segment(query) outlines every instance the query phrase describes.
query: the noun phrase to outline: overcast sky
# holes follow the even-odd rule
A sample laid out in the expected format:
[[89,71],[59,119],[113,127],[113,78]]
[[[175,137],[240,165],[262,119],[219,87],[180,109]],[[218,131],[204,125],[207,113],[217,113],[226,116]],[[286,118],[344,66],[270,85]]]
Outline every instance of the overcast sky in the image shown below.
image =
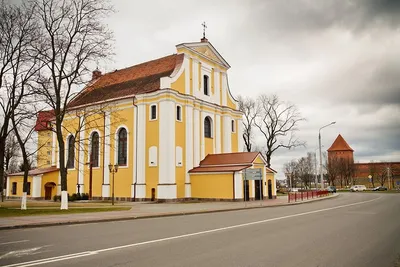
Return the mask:
[[255,97],[261,93],[271,94],[276,93],[281,99],[296,104],[307,121],[303,122],[297,135],[307,143],[307,147],[290,151],[282,150],[273,155],[272,167],[281,173],[283,163],[315,151],[318,141],[318,129],[334,120],[336,124],[322,130],[322,143],[326,151],[340,132],[354,150],[356,162],[383,161],[400,161],[400,1],[396,0],[308,0],[200,1],[189,0],[151,1],[113,0],[116,13],[106,20],[115,36],[115,55],[111,64],[101,65],[103,72],[122,68],[177,52],[174,45],[181,43],[199,41],[202,36],[201,22],[206,21],[208,26],[206,36],[232,67],[228,73],[231,92],[234,96],[245,95]]

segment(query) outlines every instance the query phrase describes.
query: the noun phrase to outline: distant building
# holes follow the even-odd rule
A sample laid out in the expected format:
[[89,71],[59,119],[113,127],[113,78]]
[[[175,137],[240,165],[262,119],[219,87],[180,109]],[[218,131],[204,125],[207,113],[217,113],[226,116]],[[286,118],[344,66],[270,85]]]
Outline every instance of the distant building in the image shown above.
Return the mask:
[[328,150],[328,161],[332,163],[335,161],[345,164],[353,165],[352,174],[352,184],[362,184],[368,187],[374,187],[379,186],[383,183],[385,187],[392,188],[400,187],[400,162],[380,162],[358,163],[354,163],[354,151],[340,134],[339,134],[331,146]]

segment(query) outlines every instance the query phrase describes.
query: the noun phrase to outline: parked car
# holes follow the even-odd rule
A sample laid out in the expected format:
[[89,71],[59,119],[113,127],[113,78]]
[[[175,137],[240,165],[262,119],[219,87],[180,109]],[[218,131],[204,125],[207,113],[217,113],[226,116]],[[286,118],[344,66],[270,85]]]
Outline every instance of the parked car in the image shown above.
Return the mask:
[[334,186],[328,186],[327,188],[328,192],[332,193],[336,193],[336,187]]
[[356,192],[366,191],[367,189],[365,185],[353,185],[350,189],[351,192],[355,192],[358,191]]
[[383,186],[379,186],[374,188],[373,187],[372,191],[386,191],[389,190],[385,187]]

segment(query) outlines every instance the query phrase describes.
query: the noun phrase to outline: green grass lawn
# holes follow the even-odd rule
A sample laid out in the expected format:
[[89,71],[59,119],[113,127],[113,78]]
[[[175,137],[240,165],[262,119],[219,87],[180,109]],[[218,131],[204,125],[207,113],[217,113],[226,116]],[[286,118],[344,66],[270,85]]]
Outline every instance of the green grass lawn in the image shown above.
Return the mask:
[[17,209],[19,208],[0,207],[0,218],[5,217],[25,216],[40,215],[52,215],[71,214],[82,213],[101,212],[116,211],[120,211],[129,210],[131,207],[95,207],[97,208],[89,207],[85,208],[77,207],[78,208],[71,207],[67,210],[61,210],[58,208],[51,207],[45,208],[35,208],[31,209],[23,210]]

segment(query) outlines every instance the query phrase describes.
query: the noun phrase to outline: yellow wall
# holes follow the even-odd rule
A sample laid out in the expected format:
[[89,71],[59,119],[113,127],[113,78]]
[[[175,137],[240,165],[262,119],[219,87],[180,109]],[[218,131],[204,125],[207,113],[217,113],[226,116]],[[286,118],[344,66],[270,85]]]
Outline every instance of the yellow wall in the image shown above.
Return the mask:
[[213,138],[205,138],[207,137],[204,138],[205,142],[205,156],[209,155],[207,154],[212,154],[214,153],[213,144]]
[[181,75],[179,77],[175,82],[171,84],[171,88],[178,91],[179,93],[183,94],[187,93],[185,91],[185,71],[183,71]]
[[50,167],[51,166],[52,154],[51,156],[52,150],[52,131],[48,130],[38,131],[38,147],[40,148],[37,154],[37,166],[40,168]]
[[[150,113],[150,106],[153,104],[147,104],[146,107],[146,148],[145,159],[146,169],[145,173],[146,177],[146,198],[151,198],[151,189],[155,187],[156,193],[156,199],[158,194],[157,187],[159,179],[159,163],[160,165],[159,158],[160,160],[159,153],[159,114],[157,114],[157,120],[149,121]],[[157,147],[157,166],[149,166],[149,149],[152,145]],[[157,103],[157,112],[159,112],[159,106]]]
[[[14,197],[22,197],[23,191],[23,176],[12,176],[8,179],[10,180],[9,184],[9,188],[7,188],[8,192],[9,192],[9,196]],[[12,194],[12,183],[13,183],[16,182],[17,184],[17,190],[15,195]],[[30,197],[32,194],[33,185],[31,177],[28,177],[28,182],[32,183],[31,184],[30,192],[31,194],[26,196]]]
[[227,96],[227,106],[231,108],[236,110],[236,103],[233,101],[232,100],[229,92],[226,92]]
[[193,198],[206,198],[229,199],[233,199],[233,173],[208,173],[206,174],[190,174],[191,180],[191,192]]
[[[127,162],[127,166],[119,166],[118,171],[115,175],[115,197],[131,197],[131,186],[133,179],[133,138],[135,130],[133,126],[133,118],[134,114],[133,107],[115,111],[111,115],[111,129],[110,133],[111,137],[110,154],[110,162],[113,164],[117,164],[117,159],[115,158],[116,144],[116,132],[119,126],[124,125],[128,128],[128,149],[127,153],[128,157]],[[111,191],[112,179],[112,174],[110,174],[110,189]],[[89,190],[88,189],[88,185],[85,185],[85,191]]]
[[[275,179],[274,177],[274,173],[268,173],[267,171],[266,177],[267,175],[266,182],[266,191],[267,191],[265,195],[268,196],[268,180],[271,180],[271,184],[273,185]],[[276,192],[274,192],[273,187],[272,185],[272,195],[275,196],[276,196]]]
[[[56,186],[52,189],[52,193],[51,197],[52,197],[57,194],[57,189],[59,173],[56,171],[54,172],[46,173],[42,175],[41,193],[41,197],[45,198],[45,187],[46,183],[51,182],[55,184]],[[69,188],[70,195],[73,193],[75,193],[76,184],[75,184],[74,188]]]

